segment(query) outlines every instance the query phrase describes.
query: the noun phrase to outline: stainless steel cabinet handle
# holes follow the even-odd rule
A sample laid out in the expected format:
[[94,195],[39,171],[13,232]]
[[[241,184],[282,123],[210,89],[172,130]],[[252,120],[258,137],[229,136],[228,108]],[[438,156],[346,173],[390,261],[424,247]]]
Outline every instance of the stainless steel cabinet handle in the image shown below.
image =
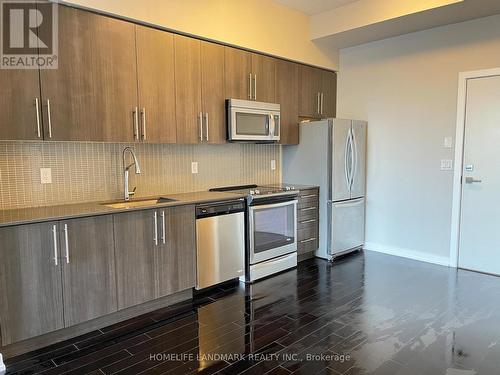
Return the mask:
[[308,207],[310,208],[305,208],[299,210],[301,211],[306,211],[315,210],[318,208],[316,207]]
[[66,255],[66,263],[69,264],[70,262],[69,251],[69,247],[68,230],[68,225],[66,224],[64,224],[64,233],[65,237]]
[[52,138],[52,130],[51,113],[50,101],[51,100],[47,99],[47,112],[48,126],[49,138]]
[[308,195],[300,196],[300,198],[305,198],[303,199],[308,198],[317,197],[317,195],[315,194],[312,194]]
[[300,224],[304,224],[309,223],[316,222],[316,219],[309,219],[311,220],[300,221]]
[[162,224],[162,243],[165,244],[166,242],[166,231],[165,216],[165,212],[163,211],[161,212]]
[[209,139],[209,115],[207,111],[205,114],[206,136],[206,140],[208,143]]
[[482,183],[482,180],[478,180],[473,178],[474,177],[466,177],[465,179],[465,183],[468,184],[478,183]]
[[249,77],[249,91],[248,98],[251,99],[252,99],[252,75],[250,72]]
[[154,215],[154,238],[153,238],[155,245],[158,245],[158,222],[157,213],[155,210]]
[[312,238],[311,238],[304,240],[300,241],[301,245],[303,243],[312,242],[310,241],[314,241],[317,239],[314,237]]
[[54,248],[54,262],[57,267],[58,265],[58,248],[57,229],[57,225],[53,225],[52,231],[53,233],[53,238],[54,244],[53,242]]
[[254,90],[253,97],[254,95],[254,100],[257,100],[256,94],[257,90],[257,76],[258,75],[254,74]]
[[317,113],[320,114],[320,94],[318,91],[317,96]]
[[143,108],[141,109],[142,125],[142,139],[145,140],[147,139],[146,132],[146,113],[145,108]]
[[135,140],[139,140],[139,128],[138,121],[139,123],[138,114],[138,107],[135,107],[133,111],[133,119],[134,125],[133,123],[134,131],[134,138]]
[[202,112],[199,112],[198,116],[200,132],[199,136],[200,140],[200,142],[203,142],[203,116]]
[[323,114],[323,107],[324,97],[324,93],[321,93],[320,102],[320,114]]
[[40,115],[39,102],[39,98],[35,98],[35,102],[36,118],[37,130],[37,134],[38,138],[41,138],[41,132]]

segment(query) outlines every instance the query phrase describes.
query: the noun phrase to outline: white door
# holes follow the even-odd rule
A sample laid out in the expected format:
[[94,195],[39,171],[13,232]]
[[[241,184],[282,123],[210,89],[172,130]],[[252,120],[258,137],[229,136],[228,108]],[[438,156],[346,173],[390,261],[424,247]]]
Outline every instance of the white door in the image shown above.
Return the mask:
[[459,257],[459,267],[472,270],[500,275],[500,76],[495,76],[468,80],[467,85],[467,92],[463,173],[462,190],[462,203]]

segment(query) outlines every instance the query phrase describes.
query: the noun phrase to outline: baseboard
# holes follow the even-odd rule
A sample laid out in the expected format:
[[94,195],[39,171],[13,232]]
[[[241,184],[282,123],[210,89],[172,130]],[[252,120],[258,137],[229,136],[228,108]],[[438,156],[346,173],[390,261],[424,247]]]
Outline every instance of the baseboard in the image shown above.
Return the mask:
[[377,252],[400,257],[407,258],[415,260],[434,264],[449,267],[450,265],[450,259],[447,257],[438,256],[414,250],[402,248],[393,247],[375,243],[367,242],[364,246],[365,250]]

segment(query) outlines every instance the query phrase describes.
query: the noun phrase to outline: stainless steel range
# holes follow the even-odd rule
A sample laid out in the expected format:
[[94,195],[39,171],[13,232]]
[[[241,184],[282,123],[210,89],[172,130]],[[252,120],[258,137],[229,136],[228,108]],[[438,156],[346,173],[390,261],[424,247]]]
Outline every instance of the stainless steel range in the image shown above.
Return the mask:
[[213,191],[229,191],[246,196],[247,204],[246,235],[246,267],[245,282],[251,282],[296,266],[297,262],[297,197],[299,192],[292,186],[268,186],[244,185],[209,189]]

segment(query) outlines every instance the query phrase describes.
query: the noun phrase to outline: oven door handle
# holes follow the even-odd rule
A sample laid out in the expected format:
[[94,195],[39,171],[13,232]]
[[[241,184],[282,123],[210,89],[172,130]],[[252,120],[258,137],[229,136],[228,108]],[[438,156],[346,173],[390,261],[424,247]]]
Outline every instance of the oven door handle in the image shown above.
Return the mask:
[[250,210],[254,211],[272,208],[276,208],[281,207],[292,205],[296,205],[298,204],[298,200],[296,198],[295,200],[291,200],[283,202],[277,203],[273,203],[261,205],[256,205],[250,206]]

